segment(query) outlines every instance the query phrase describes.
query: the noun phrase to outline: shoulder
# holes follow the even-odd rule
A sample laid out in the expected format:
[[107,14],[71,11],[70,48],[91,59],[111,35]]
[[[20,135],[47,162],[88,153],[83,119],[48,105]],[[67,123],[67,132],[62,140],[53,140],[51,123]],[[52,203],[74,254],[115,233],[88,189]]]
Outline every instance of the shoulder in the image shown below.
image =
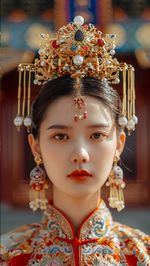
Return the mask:
[[24,254],[30,254],[32,251],[32,239],[37,236],[39,235],[39,230],[41,229],[42,225],[43,224],[32,223],[34,224],[28,224],[20,227],[8,233],[1,235],[0,256],[0,265],[7,265],[9,264],[4,264],[5,260],[6,262],[8,261],[15,256],[21,255]]
[[141,231],[141,230],[134,228],[128,226],[117,222],[114,222],[113,227],[114,232],[116,232],[119,237],[124,239],[129,238],[127,239],[131,238],[138,241],[138,240],[146,243],[149,243],[150,239],[150,236]]
[[113,227],[113,229],[112,229],[114,233],[117,237],[119,241],[123,251],[127,256],[134,256],[136,257],[140,260],[141,264],[139,265],[150,265],[145,263],[149,263],[150,259],[150,236],[141,231],[141,230],[129,227],[129,226],[124,225],[117,222],[114,222]]

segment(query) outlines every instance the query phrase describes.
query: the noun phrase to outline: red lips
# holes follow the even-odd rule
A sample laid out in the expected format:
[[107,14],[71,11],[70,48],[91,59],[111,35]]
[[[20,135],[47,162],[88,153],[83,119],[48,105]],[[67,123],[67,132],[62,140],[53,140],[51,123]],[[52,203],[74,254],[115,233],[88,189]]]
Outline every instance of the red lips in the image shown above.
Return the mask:
[[83,177],[92,176],[92,175],[89,171],[85,170],[76,170],[71,173],[66,176],[70,177]]

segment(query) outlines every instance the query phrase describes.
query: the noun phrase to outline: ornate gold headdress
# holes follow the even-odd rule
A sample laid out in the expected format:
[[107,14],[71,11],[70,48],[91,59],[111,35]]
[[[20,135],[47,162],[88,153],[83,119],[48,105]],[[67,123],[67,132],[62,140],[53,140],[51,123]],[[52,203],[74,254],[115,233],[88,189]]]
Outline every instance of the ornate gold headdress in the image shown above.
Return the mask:
[[134,69],[132,66],[125,63],[119,63],[117,59],[112,57],[115,53],[115,34],[107,34],[103,38],[101,32],[92,24],[84,25],[84,19],[80,16],[76,16],[74,21],[59,29],[54,40],[47,34],[41,34],[41,43],[39,51],[39,58],[36,58],[34,64],[21,64],[18,66],[19,74],[18,97],[18,112],[14,122],[19,130],[23,123],[29,130],[32,125],[30,114],[31,75],[33,71],[35,75],[34,83],[39,85],[43,84],[49,80],[67,75],[68,75],[76,80],[75,87],[76,91],[76,95],[74,99],[75,105],[75,120],[81,119],[87,117],[86,104],[86,100],[81,94],[81,89],[80,78],[87,77],[95,77],[102,80],[107,80],[109,84],[116,84],[120,82],[119,77],[119,73],[122,72],[123,82],[122,114],[119,118],[118,124],[122,127],[126,127],[130,133],[133,129],[134,130],[138,120],[135,114],[135,100],[134,77]]

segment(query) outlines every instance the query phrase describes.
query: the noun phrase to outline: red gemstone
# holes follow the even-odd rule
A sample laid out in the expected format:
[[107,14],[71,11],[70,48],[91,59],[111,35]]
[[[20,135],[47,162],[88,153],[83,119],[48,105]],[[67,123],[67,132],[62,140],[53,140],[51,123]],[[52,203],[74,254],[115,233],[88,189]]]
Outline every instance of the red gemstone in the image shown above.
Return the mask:
[[33,184],[33,186],[32,186],[34,190],[39,191],[41,191],[43,189],[43,185],[41,184]]
[[53,40],[51,44],[54,49],[56,49],[60,46],[58,45],[56,40]]
[[84,112],[84,119],[88,118],[87,117],[87,112]]
[[74,29],[73,25],[68,25],[68,27],[70,30],[74,30]]
[[98,39],[98,43],[100,46],[104,46],[105,43],[104,43],[103,39]]
[[42,257],[42,255],[38,254],[36,256],[37,261],[38,259],[39,261]]
[[86,31],[88,29],[88,25],[86,24],[81,27],[84,28]]
[[88,46],[84,46],[82,47],[84,51],[88,51],[89,49],[89,47]]
[[76,122],[78,119],[77,115],[74,115],[74,121]]

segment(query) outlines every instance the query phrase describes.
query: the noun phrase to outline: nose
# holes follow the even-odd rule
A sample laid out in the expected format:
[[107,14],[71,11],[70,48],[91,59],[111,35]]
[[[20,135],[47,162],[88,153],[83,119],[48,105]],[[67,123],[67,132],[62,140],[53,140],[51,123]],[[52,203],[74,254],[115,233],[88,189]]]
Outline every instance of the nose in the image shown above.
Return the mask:
[[87,149],[86,151],[83,147],[81,148],[78,150],[77,150],[74,152],[73,153],[71,156],[71,162],[74,163],[79,164],[83,163],[87,163],[89,160],[89,155],[87,151]]

